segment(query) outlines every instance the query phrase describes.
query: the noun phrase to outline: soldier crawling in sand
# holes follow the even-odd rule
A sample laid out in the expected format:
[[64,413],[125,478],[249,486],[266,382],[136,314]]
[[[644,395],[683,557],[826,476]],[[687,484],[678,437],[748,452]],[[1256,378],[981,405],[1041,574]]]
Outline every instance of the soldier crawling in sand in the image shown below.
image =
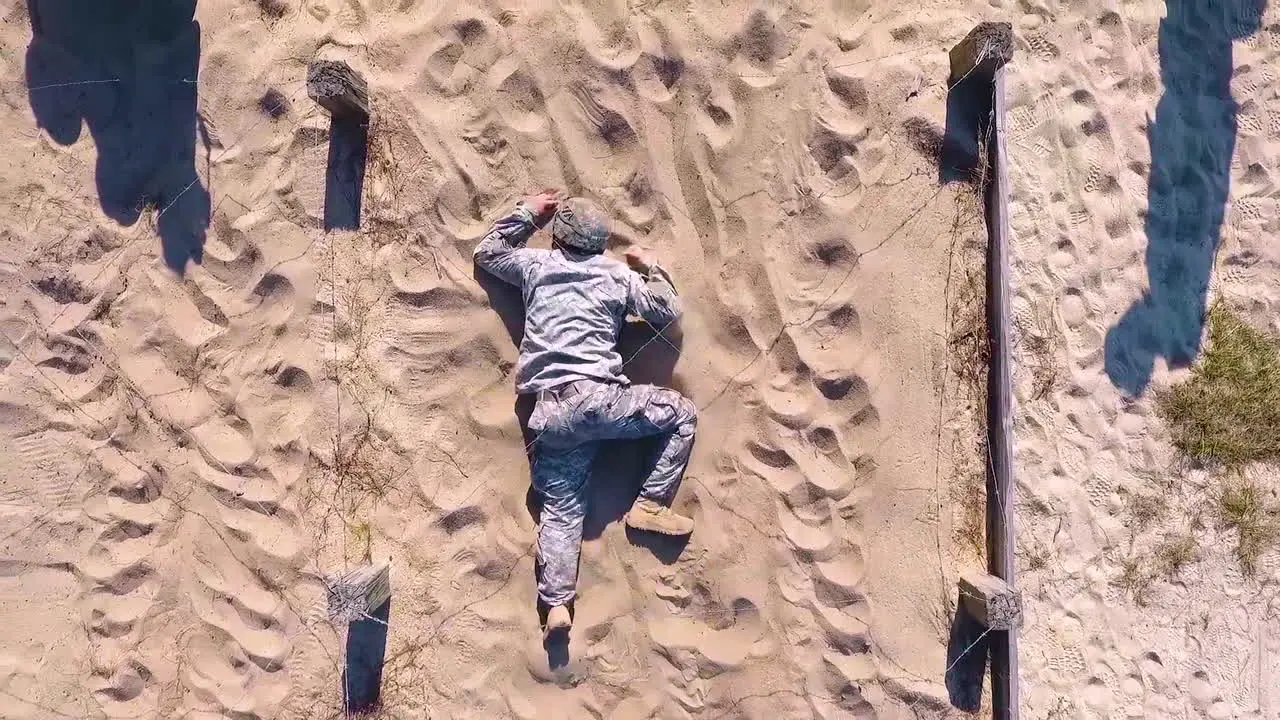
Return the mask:
[[[649,385],[632,385],[622,372],[623,362],[616,345],[626,316],[640,316],[660,331],[680,318],[679,300],[669,275],[642,252],[627,252],[625,263],[604,254],[609,232],[605,214],[589,200],[559,200],[555,192],[544,192],[519,202],[513,213],[498,221],[477,247],[473,256],[479,266],[522,291],[526,322],[517,365],[516,392],[537,395],[528,427],[535,433],[533,483],[543,502],[537,549],[539,598],[548,607],[546,633],[566,633],[571,625],[570,603],[574,600],[586,507],[586,482],[602,441],[658,436],[659,444],[648,464],[640,495],[626,516],[625,523],[635,529],[671,535],[691,534],[694,522],[670,509],[690,456],[696,425],[696,407],[676,390]],[[546,250],[524,247],[531,235],[550,220],[553,249]]]

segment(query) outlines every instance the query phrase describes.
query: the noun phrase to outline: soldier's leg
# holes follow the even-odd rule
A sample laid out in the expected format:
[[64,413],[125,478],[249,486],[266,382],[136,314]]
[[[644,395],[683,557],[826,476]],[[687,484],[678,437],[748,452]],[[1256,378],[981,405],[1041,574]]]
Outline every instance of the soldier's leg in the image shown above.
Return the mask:
[[642,412],[647,421],[652,424],[660,439],[639,496],[670,506],[678,489],[692,452],[696,427],[697,410],[693,402],[674,390],[652,386],[639,386],[628,391],[643,408]]
[[589,442],[568,448],[558,448],[539,443],[535,451],[533,483],[543,501],[538,540],[538,559],[540,567],[538,594],[541,600],[551,607],[566,605],[574,599],[582,540],[583,523],[586,512],[586,482],[598,447],[598,443]]
[[606,387],[589,397],[575,417],[575,430],[585,437],[598,440],[638,438],[659,436],[659,445],[646,470],[646,475],[641,491],[641,498],[668,506],[675,496],[691,453],[695,434],[697,409],[693,403],[675,390],[649,385]]

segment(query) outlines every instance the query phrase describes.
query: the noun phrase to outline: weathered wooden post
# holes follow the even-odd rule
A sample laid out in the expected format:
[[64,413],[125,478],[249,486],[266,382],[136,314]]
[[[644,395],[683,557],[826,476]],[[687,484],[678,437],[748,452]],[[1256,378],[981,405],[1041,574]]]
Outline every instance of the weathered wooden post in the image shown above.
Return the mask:
[[333,117],[350,118],[365,121],[369,116],[368,86],[364,79],[342,61],[314,61],[308,68],[308,93],[311,98],[323,106]]
[[[1008,158],[1006,145],[1004,79],[1006,64],[1012,59],[1014,44],[1011,24],[984,22],[975,27],[950,53],[950,91],[948,101],[948,134],[973,132],[975,156],[979,163],[988,235],[987,316],[990,351],[988,389],[987,542],[989,575],[969,576],[962,580],[960,611],[986,624],[982,639],[989,639],[994,717],[998,720],[1016,720],[1019,714],[1017,632],[1021,619],[1021,602],[1015,591],[1014,490],[1012,459],[1012,409],[1009,292]],[[976,120],[976,127],[951,128],[953,105],[976,105],[976,111],[956,112],[956,117]]]
[[390,584],[389,564],[383,563],[360,567],[344,574],[327,578],[328,600],[327,612],[331,622],[347,624],[347,632],[342,691],[346,712],[351,715],[367,712],[378,705],[387,636],[389,626]]
[[978,25],[958,44],[952,48],[949,55],[951,72],[948,85],[954,85],[971,74],[976,74],[990,82],[994,80],[994,74],[1012,59],[1014,46],[1011,24],[1006,22],[983,22]]
[[977,621],[990,630],[1005,631],[1018,629],[1022,623],[1022,602],[1020,594],[1003,580],[987,573],[972,572],[962,576],[959,585],[963,608]]
[[368,149],[368,129],[370,117],[368,86],[365,80],[343,61],[319,60],[308,66],[308,95],[331,114],[330,146],[327,165],[324,222],[326,231],[359,229],[363,186]]

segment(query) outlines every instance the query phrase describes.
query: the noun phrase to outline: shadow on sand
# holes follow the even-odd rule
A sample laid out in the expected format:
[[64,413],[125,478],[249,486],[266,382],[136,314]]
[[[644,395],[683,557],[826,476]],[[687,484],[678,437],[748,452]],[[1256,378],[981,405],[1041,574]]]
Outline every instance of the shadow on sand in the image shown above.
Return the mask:
[[1229,192],[1230,168],[1236,136],[1238,107],[1229,90],[1233,69],[1232,42],[1259,31],[1266,0],[1166,0],[1167,13],[1159,28],[1159,54],[1164,91],[1147,132],[1152,157],[1145,228],[1148,241],[1146,256],[1149,289],[1108,331],[1105,342],[1105,371],[1115,386],[1133,397],[1142,394],[1150,382],[1156,358],[1163,357],[1171,368],[1189,367],[1198,354],[1205,314],[1208,288]]
[[345,648],[345,664],[343,670],[344,703],[349,715],[366,714],[376,708],[379,702],[390,617],[390,597],[368,617],[349,623]]
[[980,709],[990,648],[998,633],[990,632],[965,609],[962,595],[957,595],[947,650],[947,669],[944,680],[952,706],[969,713],[977,713]]
[[210,215],[210,197],[196,172],[197,98],[201,27],[193,20],[196,1],[188,0],[28,0],[33,33],[25,61],[29,103],[39,126],[61,145],[75,144],[86,126],[97,149],[96,174],[97,193],[104,213],[120,224],[134,225],[148,206],[158,209],[156,221],[166,265],[181,274],[189,261],[200,262]]
[[978,182],[984,170],[983,158],[986,153],[993,99],[991,77],[973,72],[949,88],[947,97],[945,127],[938,156],[939,182],[945,184],[956,182]]

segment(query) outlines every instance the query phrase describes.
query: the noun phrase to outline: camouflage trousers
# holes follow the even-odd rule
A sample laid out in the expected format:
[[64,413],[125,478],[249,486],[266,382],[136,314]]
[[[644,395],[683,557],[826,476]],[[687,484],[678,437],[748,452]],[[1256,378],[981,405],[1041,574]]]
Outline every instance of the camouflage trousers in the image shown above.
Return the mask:
[[667,505],[674,499],[693,446],[696,423],[696,406],[676,390],[647,385],[626,386],[582,380],[540,393],[528,426],[538,435],[534,452],[533,483],[543,502],[538,540],[538,596],[549,606],[563,605],[574,600],[586,507],[586,483],[601,441],[660,436],[659,445],[650,461],[640,495]]

